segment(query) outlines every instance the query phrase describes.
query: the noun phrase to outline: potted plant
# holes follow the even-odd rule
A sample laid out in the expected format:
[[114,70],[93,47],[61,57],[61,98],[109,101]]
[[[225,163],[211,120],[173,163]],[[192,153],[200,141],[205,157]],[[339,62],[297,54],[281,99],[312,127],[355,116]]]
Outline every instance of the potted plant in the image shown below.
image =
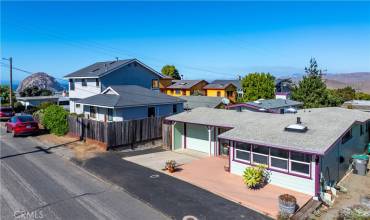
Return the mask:
[[266,165],[261,164],[255,167],[247,167],[244,172],[243,176],[243,180],[245,184],[246,184],[248,188],[255,189],[263,186],[267,181],[268,176],[266,170]]
[[166,161],[165,168],[167,170],[171,173],[175,172],[176,166],[176,161],[174,160],[169,160],[171,161]]
[[280,195],[278,199],[279,203],[279,205],[280,213],[284,215],[288,215],[294,214],[295,211],[297,206],[297,202],[295,197],[291,195],[287,194],[282,194],[284,195]]

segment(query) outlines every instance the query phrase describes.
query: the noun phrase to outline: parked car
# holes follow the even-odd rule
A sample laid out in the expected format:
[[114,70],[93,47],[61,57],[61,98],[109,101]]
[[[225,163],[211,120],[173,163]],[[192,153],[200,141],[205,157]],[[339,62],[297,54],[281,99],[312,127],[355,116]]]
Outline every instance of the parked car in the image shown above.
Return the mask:
[[5,123],[7,133],[13,132],[13,136],[21,135],[34,134],[39,132],[39,129],[38,124],[31,115],[21,115],[17,116],[10,117],[10,121]]
[[6,120],[10,119],[13,115],[14,117],[14,112],[12,108],[10,107],[0,107],[0,120]]

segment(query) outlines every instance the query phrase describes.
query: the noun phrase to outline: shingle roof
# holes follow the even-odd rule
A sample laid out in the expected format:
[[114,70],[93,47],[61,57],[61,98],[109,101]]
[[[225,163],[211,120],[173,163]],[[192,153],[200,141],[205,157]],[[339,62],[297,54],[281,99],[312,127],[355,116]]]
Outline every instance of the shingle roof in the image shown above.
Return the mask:
[[[98,62],[88,66],[69,74],[65,76],[65,78],[69,78],[88,77],[97,78],[102,76],[103,75],[126,65],[132,62],[136,61],[140,63],[138,60],[134,59],[125,59],[125,60]],[[166,77],[159,73],[153,70],[150,70],[157,75],[158,75],[163,78],[167,78]]]
[[222,84],[218,83],[212,83],[207,85],[203,88],[206,89],[224,89],[228,87],[230,85],[235,85],[231,83]]
[[158,91],[154,91],[146,88],[134,85],[123,85],[119,86],[110,86],[110,88],[120,95],[110,94],[100,94],[76,101],[76,103],[81,103],[81,104],[101,106],[119,108],[139,106],[155,105],[168,104],[172,104],[185,102],[185,100],[178,98],[166,95]]
[[186,100],[186,103],[184,103],[184,109],[192,109],[200,107],[203,107],[214,108],[221,104],[222,104],[222,97],[218,97],[200,96],[182,96],[179,98]]
[[242,81],[240,80],[215,80],[211,83],[214,84],[226,84],[231,83],[236,86],[238,90],[242,89]]
[[[233,110],[229,110],[206,108],[198,108],[172,116],[166,118],[169,120],[198,124],[209,125],[223,127],[231,127],[232,129],[218,136],[221,138],[251,143],[283,148],[311,153],[324,154],[326,150],[336,142],[347,130],[354,122],[365,122],[370,119],[370,113],[354,110],[334,107],[332,108],[323,108],[299,110],[297,114],[269,114],[249,111],[239,112]],[[296,123],[296,117],[301,117],[302,123],[308,127],[308,131],[304,133],[290,132],[283,130],[287,126]]]
[[174,84],[171,84],[173,85],[167,87],[167,88],[172,89],[189,89],[194,86],[203,81],[205,80],[173,80]]
[[266,100],[260,100],[251,102],[247,102],[247,105],[254,107],[258,109],[273,109],[287,107],[294,106],[298,106],[303,105],[303,103],[288,99],[270,99]]

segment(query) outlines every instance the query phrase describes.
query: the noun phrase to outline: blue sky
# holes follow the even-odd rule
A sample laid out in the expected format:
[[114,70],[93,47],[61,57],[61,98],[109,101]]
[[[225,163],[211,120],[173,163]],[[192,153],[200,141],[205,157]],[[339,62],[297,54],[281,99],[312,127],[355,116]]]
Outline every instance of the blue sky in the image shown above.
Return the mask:
[[[43,71],[60,78],[69,73],[97,61],[112,60],[117,56],[121,59],[135,57],[159,71],[164,64],[175,64],[186,79],[203,78],[209,80],[220,78],[232,78],[256,71],[270,72],[277,76],[301,73],[311,57],[315,57],[321,67],[331,73],[370,71],[370,2],[231,2],[136,2],[5,2],[1,1],[1,57],[13,57],[15,66],[32,72]],[[14,79],[19,80],[25,77],[25,73],[14,71]],[[2,65],[2,80],[7,80],[8,69]]]

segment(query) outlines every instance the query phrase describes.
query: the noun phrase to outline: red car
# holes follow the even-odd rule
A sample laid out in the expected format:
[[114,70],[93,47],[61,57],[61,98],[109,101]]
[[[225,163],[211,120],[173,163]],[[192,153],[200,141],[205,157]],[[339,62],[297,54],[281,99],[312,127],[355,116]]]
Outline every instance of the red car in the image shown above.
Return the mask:
[[7,133],[13,132],[13,136],[21,135],[24,134],[24,135],[29,134],[34,134],[38,132],[39,130],[38,124],[31,115],[22,115],[18,116],[15,116],[11,117],[10,121],[5,123]]
[[0,118],[1,120],[5,120],[5,119],[7,120],[13,116],[14,116],[14,113],[11,107],[0,107]]

